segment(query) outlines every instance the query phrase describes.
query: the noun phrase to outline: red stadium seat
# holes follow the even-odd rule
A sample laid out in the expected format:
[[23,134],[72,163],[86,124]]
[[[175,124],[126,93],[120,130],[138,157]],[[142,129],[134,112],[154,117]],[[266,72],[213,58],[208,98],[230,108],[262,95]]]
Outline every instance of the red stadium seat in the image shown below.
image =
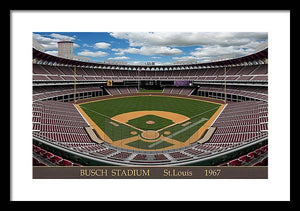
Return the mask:
[[47,153],[47,151],[43,149],[42,149],[39,151],[39,155],[41,156],[45,156],[43,155]]
[[238,159],[241,161],[246,163],[247,162],[251,161],[253,158],[249,156],[245,155],[243,156],[242,156]]
[[248,153],[247,156],[248,156],[252,159],[258,157],[258,155],[256,153],[252,152]]
[[257,155],[258,156],[262,155],[261,154],[261,153],[260,149],[258,149],[254,151]]
[[59,162],[63,159],[60,157],[55,155],[49,160],[53,163],[59,164]]
[[49,160],[55,155],[50,152],[48,152],[43,156],[45,157]]
[[260,162],[262,166],[267,166],[268,164],[268,157],[266,157]]
[[241,166],[242,162],[237,159],[230,161],[229,164],[231,166]]
[[41,149],[41,148],[37,146],[34,148],[34,152],[38,153]]
[[263,155],[268,149],[267,145],[262,147],[261,146],[260,150]]
[[39,160],[33,157],[33,166],[39,166],[40,164]]
[[61,160],[59,164],[62,166],[72,166],[72,162],[68,160],[64,159],[62,161]]

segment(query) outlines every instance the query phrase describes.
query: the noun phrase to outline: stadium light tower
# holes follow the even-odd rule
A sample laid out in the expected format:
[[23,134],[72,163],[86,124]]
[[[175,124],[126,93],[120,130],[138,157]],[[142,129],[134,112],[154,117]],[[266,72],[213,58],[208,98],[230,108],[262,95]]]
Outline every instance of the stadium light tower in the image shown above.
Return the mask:
[[227,95],[226,90],[226,65],[225,67],[225,72],[224,85],[224,90],[225,94],[224,99],[225,105],[226,103],[226,99]]
[[140,74],[141,68],[139,67],[137,68],[138,72],[138,91],[139,93],[140,85]]
[[76,104],[76,66],[74,66],[74,104]]

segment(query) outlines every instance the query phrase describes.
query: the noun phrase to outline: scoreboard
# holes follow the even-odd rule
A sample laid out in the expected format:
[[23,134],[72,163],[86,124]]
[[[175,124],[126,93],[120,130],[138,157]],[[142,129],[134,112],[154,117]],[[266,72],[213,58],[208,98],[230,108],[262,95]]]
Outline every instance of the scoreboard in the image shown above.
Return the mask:
[[108,80],[107,82],[107,86],[112,86],[112,80]]

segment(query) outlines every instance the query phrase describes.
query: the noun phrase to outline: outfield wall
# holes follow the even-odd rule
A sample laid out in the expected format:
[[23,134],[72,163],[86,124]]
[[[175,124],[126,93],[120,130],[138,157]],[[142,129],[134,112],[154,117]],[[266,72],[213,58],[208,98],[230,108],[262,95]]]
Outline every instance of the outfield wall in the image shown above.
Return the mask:
[[211,98],[199,96],[193,96],[195,95],[188,96],[184,95],[174,94],[157,93],[153,92],[154,93],[141,93],[127,94],[117,95],[111,96],[113,95],[107,95],[98,97],[94,97],[86,99],[81,99],[76,102],[79,103],[85,103],[87,102],[100,100],[105,99],[112,99],[118,97],[135,96],[144,96],[148,95],[165,96],[175,96],[183,98],[188,98],[200,100],[212,102],[223,104],[225,104],[223,100]]

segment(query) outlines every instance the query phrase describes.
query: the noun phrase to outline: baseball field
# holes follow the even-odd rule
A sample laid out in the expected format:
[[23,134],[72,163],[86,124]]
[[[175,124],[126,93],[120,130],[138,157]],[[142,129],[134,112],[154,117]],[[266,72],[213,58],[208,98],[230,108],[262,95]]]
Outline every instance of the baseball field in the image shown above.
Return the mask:
[[89,123],[97,132],[102,139],[112,145],[124,148],[138,150],[163,150],[177,148],[186,146],[198,140],[221,111],[224,105],[218,103],[182,97],[155,95],[147,95],[143,96],[129,96],[117,97],[87,102],[75,105]]

